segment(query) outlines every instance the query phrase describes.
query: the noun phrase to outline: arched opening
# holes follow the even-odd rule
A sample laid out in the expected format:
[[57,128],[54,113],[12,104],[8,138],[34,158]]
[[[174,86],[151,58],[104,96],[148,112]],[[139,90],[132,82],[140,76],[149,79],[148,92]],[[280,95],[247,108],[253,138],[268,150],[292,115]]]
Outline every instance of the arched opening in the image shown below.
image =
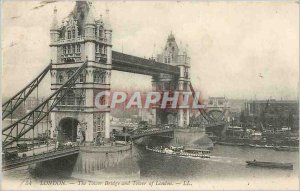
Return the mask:
[[65,118],[63,118],[59,123],[59,131],[60,131],[58,135],[58,141],[63,143],[71,141],[72,142],[76,142],[77,138],[77,135],[79,122],[77,119],[69,117]]

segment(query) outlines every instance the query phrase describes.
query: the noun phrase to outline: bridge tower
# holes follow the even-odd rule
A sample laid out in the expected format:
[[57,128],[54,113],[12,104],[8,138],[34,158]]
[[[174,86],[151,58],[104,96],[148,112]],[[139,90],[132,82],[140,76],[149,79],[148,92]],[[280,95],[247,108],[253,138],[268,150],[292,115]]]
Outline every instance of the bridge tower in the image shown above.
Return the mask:
[[[58,139],[58,141],[75,141],[81,139],[81,141],[92,142],[98,136],[108,139],[110,138],[110,109],[104,109],[100,110],[96,108],[94,98],[100,92],[105,92],[110,91],[110,83],[112,59],[112,46],[111,42],[112,36],[112,31],[109,20],[109,13],[107,9],[104,20],[101,14],[97,19],[93,13],[92,4],[84,1],[77,1],[73,10],[62,22],[59,26],[56,16],[57,12],[56,7],[54,10],[54,16],[50,31],[51,41],[50,48],[51,46],[52,71],[51,69],[51,90],[55,92],[66,80],[72,76],[73,72],[85,62],[88,62],[86,69],[79,77],[78,81],[75,85],[60,102],[51,114],[51,119],[52,125],[51,136]],[[100,100],[101,104],[108,102],[108,97]]]
[[[183,100],[183,96],[182,91],[189,91],[190,77],[190,59],[187,54],[187,51],[182,46],[178,46],[173,33],[171,32],[168,37],[167,41],[162,53],[157,55],[157,61],[160,62],[171,65],[176,66],[180,68],[180,76],[174,76],[166,74],[161,73],[161,74],[157,76],[153,76],[152,81],[152,86],[154,91],[159,91],[161,92],[168,91],[172,92],[177,91],[179,92],[179,100]],[[156,119],[156,124],[174,124],[181,128],[187,127],[189,124],[189,109],[185,108],[168,109],[160,109],[160,106],[157,105],[153,110],[154,115]],[[171,95],[168,97],[172,97],[172,93]]]

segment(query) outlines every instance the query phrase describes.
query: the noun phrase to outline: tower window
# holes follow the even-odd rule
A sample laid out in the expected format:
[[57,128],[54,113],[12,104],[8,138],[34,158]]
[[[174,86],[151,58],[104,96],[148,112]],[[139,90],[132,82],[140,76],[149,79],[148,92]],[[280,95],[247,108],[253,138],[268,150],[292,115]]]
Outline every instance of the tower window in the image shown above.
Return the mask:
[[71,90],[67,92],[66,99],[66,104],[69,105],[75,105],[75,93]]
[[100,81],[100,77],[98,72],[97,72],[95,73],[94,74],[94,82],[99,82]]
[[95,49],[97,54],[99,52],[99,48],[98,50],[99,45],[97,44],[95,44]]
[[103,32],[102,28],[100,28],[99,33],[100,38],[104,37],[103,36]]
[[82,74],[80,74],[79,78],[79,82],[82,83],[84,82],[84,75]]
[[171,60],[169,55],[167,58],[167,63],[170,63]]
[[77,52],[80,53],[81,52],[81,48],[80,44],[75,45],[77,46]]
[[75,29],[73,29],[72,32],[72,38],[75,38]]
[[71,53],[71,46],[70,45],[66,46],[68,47],[68,53]]
[[67,53],[66,46],[63,46],[63,53],[66,54]]
[[59,75],[58,80],[58,81],[61,85],[63,82],[63,76],[61,75]]
[[75,53],[75,45],[72,45],[72,53]]
[[69,80],[73,74],[73,71],[68,71],[67,74]]
[[71,31],[68,31],[67,34],[68,39],[71,39]]
[[98,49],[99,47],[98,51],[102,54],[103,54],[102,47],[100,44],[99,46]]
[[99,71],[95,73],[94,74],[94,82],[97,83],[105,83],[105,73],[103,72],[99,72]]
[[105,75],[103,75],[105,74],[101,75],[101,81],[99,82],[104,83],[105,83]]

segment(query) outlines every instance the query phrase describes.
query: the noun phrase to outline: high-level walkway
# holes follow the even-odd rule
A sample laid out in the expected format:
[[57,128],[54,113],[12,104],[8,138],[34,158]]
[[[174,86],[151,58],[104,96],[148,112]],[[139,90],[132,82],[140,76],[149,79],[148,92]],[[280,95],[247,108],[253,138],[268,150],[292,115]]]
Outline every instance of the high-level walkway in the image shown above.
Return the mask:
[[179,76],[180,71],[179,67],[155,61],[154,59],[150,59],[142,58],[122,53],[116,51],[112,51],[112,69],[115,70],[126,72],[141,74],[148,75],[158,75],[161,73],[169,74],[172,75]]

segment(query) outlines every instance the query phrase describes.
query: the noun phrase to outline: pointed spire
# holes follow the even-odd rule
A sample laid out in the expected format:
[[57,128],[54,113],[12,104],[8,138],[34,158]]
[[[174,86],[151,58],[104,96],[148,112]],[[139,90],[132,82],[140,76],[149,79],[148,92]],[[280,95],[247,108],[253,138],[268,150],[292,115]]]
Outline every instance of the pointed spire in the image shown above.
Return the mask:
[[93,15],[93,11],[92,4],[93,3],[89,2],[89,8],[85,24],[88,25],[89,24],[93,24],[91,25],[95,24],[95,20]]
[[184,52],[186,53],[184,54],[188,54],[188,46],[189,48],[188,44],[186,44]]
[[109,9],[106,9],[105,23],[105,29],[108,30],[112,30],[111,27],[109,15]]
[[53,16],[53,20],[51,26],[51,30],[57,30],[58,28],[57,12],[57,8],[55,7],[54,7]]
[[173,33],[172,30],[168,37],[168,41],[175,41],[175,38]]
[[183,47],[182,42],[181,40],[178,48],[179,50],[178,55],[184,55]]
[[103,23],[103,18],[101,13],[100,15],[99,22],[102,23]]

